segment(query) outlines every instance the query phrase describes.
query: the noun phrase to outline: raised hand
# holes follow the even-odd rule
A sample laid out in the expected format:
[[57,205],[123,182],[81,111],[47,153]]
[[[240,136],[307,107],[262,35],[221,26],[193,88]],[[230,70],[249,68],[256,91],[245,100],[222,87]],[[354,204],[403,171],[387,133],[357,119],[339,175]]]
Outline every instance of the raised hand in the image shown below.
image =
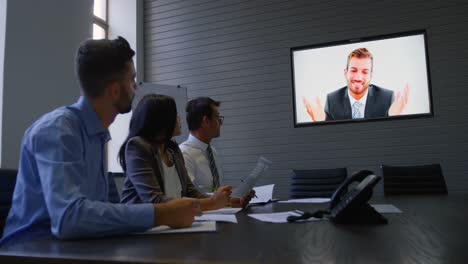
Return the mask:
[[304,97],[303,98],[303,103],[307,111],[307,112],[313,121],[324,121],[325,119],[325,115],[324,108],[320,101],[319,97],[317,96],[312,104]]
[[410,89],[408,84],[406,84],[402,94],[399,90],[397,93],[395,101],[392,104],[389,109],[389,116],[393,116],[400,115],[404,110],[407,104],[409,96],[409,91]]

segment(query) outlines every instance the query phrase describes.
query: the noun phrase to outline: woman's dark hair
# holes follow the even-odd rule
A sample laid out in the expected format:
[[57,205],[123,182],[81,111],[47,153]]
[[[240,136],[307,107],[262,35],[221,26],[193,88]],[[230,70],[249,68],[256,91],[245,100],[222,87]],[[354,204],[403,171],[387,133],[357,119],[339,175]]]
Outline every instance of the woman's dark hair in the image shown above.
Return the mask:
[[118,154],[119,161],[124,171],[126,170],[125,153],[126,145],[129,140],[134,137],[139,136],[150,142],[158,144],[162,144],[166,147],[171,144],[171,140],[177,120],[177,110],[175,100],[170,96],[154,94],[148,94],[141,99],[133,112],[130,124],[129,133],[126,139],[123,143]]

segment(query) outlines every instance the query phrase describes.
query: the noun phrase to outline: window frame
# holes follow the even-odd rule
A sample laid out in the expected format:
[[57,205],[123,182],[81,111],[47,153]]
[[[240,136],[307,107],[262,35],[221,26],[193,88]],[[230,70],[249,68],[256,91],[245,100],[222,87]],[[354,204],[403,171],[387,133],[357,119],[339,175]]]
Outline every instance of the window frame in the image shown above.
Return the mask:
[[[108,0],[105,0],[105,20],[100,18],[94,14],[94,6],[95,2],[93,0],[93,26],[96,25],[104,30],[104,35],[105,39],[108,39],[109,29],[108,17],[109,5],[108,6],[109,2]],[[93,34],[94,36],[94,32],[93,30]]]

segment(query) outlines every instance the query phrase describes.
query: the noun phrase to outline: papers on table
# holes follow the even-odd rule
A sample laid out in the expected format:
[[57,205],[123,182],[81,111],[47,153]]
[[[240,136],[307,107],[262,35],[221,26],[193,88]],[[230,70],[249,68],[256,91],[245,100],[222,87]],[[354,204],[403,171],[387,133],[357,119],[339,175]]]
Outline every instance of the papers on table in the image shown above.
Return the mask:
[[402,213],[402,211],[398,208],[391,204],[371,204],[371,205],[377,212],[382,213]]
[[195,217],[195,221],[212,221],[223,222],[238,223],[237,220],[236,216],[233,214],[202,214],[204,215]]
[[323,203],[330,202],[330,198],[306,198],[302,199],[294,199],[282,201],[279,201],[279,203]]
[[159,234],[163,234],[182,233],[186,233],[207,232],[215,232],[216,230],[216,222],[214,221],[201,221],[199,222],[194,222],[191,227],[186,228],[174,229],[171,228],[167,226],[161,226],[155,227],[144,232],[138,233],[133,233],[138,235]]
[[242,208],[233,208],[227,207],[229,208],[222,208],[217,210],[205,211],[204,211],[202,216],[196,217],[195,218],[196,221],[213,221],[224,222],[237,223],[237,219],[235,215],[238,212],[242,210]]
[[204,216],[206,214],[235,214],[242,210],[242,208],[237,208],[225,207],[227,208],[222,208],[217,210],[205,211],[203,212]]
[[[289,211],[285,212],[274,213],[254,214],[249,214],[248,216],[253,218],[264,222],[277,223],[287,223],[287,217],[292,215],[295,216],[299,216],[300,214],[296,212],[292,211]],[[311,218],[303,220],[297,221],[298,222],[313,221],[322,220],[320,219],[311,217]]]
[[272,162],[265,158],[261,156],[260,156],[257,161],[256,166],[247,177],[243,179],[241,185],[236,188],[232,194],[233,197],[243,197],[249,193],[253,188],[258,180],[265,175],[272,163]]
[[252,188],[255,192],[257,197],[252,198],[249,204],[266,203],[271,202],[272,200],[273,191],[274,187],[274,184],[269,184],[271,185],[266,185]]

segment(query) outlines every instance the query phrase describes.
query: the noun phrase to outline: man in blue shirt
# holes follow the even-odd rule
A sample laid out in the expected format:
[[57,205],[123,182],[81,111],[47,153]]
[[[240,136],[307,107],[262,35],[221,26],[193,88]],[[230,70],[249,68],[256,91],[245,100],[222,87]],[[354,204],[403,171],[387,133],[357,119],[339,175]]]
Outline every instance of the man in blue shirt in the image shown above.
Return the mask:
[[4,244],[54,236],[61,239],[110,235],[144,231],[156,225],[167,225],[175,228],[191,226],[195,215],[201,214],[199,204],[193,199],[179,199],[163,204],[139,204],[129,205],[119,204],[114,182],[107,177],[105,162],[105,144],[110,138],[108,128],[118,113],[129,113],[137,85],[135,83],[135,70],[132,58],[135,54],[126,40],[120,37],[114,40],[88,40],[81,45],[76,56],[76,68],[83,94],[75,104],[57,109],[43,116],[27,129],[22,142],[19,169],[12,204],[0,243]]

